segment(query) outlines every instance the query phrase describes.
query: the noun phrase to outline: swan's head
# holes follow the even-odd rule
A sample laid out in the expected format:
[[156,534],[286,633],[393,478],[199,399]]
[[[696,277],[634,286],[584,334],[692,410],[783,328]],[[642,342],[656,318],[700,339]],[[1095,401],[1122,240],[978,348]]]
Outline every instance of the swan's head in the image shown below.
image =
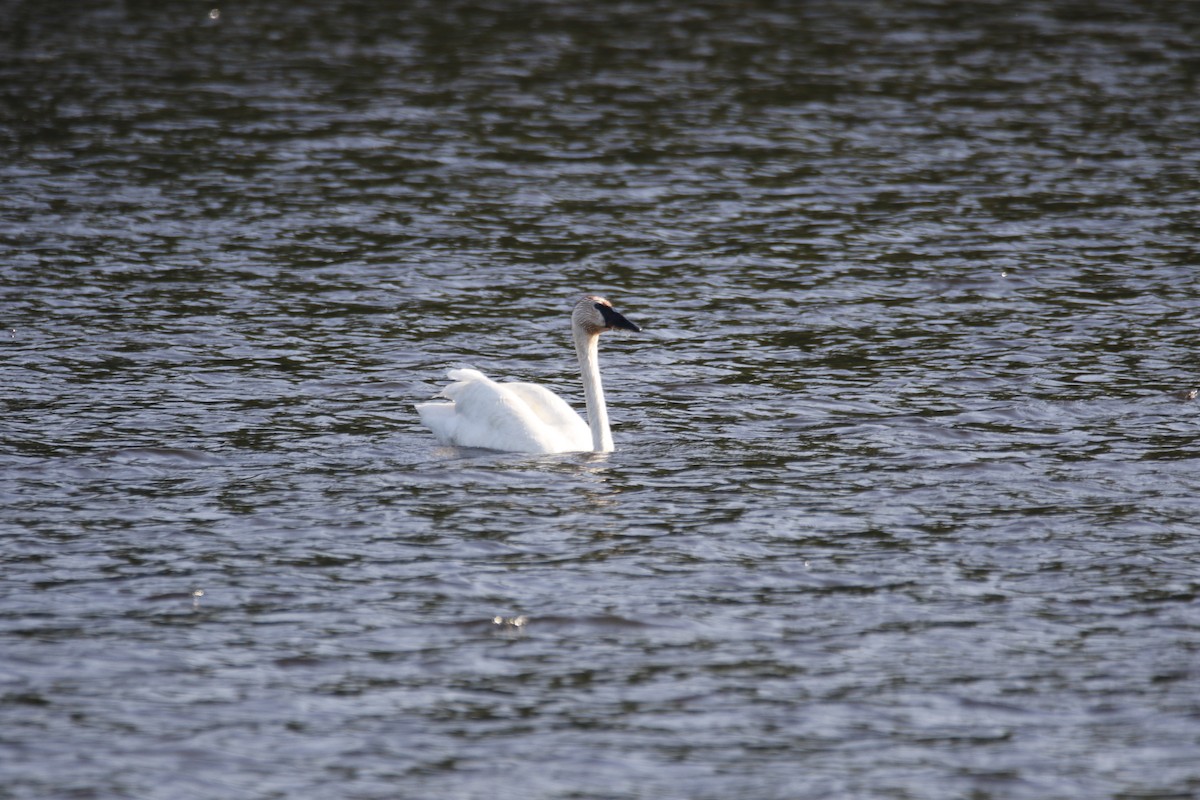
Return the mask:
[[616,330],[641,331],[640,327],[629,321],[612,307],[611,303],[603,297],[592,295],[586,295],[577,302],[572,313],[572,327],[591,335],[597,335],[605,331]]

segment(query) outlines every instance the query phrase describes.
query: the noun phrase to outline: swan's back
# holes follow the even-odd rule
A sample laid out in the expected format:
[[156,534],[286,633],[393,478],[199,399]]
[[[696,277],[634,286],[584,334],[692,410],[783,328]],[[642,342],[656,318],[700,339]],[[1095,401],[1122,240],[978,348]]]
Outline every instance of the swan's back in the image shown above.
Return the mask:
[[526,383],[496,383],[475,369],[453,369],[447,373],[452,382],[441,394],[452,402],[433,402],[415,406],[422,421],[443,444],[516,452],[547,453],[585,451],[593,449],[590,428],[565,401],[544,387]]

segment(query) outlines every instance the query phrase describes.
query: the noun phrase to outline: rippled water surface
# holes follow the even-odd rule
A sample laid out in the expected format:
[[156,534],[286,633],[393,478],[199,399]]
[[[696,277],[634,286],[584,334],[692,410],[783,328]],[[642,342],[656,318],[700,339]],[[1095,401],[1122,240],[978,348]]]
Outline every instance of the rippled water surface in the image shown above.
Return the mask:
[[[134,1],[59,9],[33,2],[8,4],[0,54],[0,377],[0,798],[50,798],[1189,798],[1200,796],[1200,327],[1200,18],[1187,2],[574,3],[570,2],[272,3],[180,8]],[[440,448],[411,408],[436,393],[451,365],[547,384],[582,406],[565,315],[583,290],[605,293],[644,333],[605,337],[601,353],[618,451],[609,455],[528,456]]]

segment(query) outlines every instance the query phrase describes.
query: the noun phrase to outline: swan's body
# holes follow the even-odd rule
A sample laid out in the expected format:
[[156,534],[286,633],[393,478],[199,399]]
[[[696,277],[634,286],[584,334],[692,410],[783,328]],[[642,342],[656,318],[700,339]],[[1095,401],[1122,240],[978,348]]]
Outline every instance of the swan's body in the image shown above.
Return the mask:
[[422,422],[444,444],[515,452],[554,453],[583,451],[608,452],[614,450],[598,365],[598,339],[602,332],[615,329],[641,330],[613,309],[610,303],[601,297],[585,296],[578,301],[572,313],[572,332],[582,374],[588,417],[587,423],[562,399],[545,387],[528,383],[497,383],[475,369],[454,369],[447,373],[452,382],[440,395],[451,401],[423,403],[416,406]]

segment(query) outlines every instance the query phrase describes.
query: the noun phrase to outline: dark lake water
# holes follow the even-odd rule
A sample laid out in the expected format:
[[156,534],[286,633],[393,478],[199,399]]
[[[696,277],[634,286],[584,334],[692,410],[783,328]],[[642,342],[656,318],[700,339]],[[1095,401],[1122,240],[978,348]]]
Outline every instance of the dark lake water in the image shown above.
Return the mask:
[[[459,798],[463,799],[1197,798],[1200,780],[1200,12],[1189,2],[511,2],[166,4],[133,1],[98,4],[5,3],[0,56],[0,798]],[[601,355],[617,450],[609,455],[522,456],[439,447],[411,407],[437,393],[452,365],[549,385],[582,407],[566,314],[579,292],[603,293],[644,332],[604,338]]]

